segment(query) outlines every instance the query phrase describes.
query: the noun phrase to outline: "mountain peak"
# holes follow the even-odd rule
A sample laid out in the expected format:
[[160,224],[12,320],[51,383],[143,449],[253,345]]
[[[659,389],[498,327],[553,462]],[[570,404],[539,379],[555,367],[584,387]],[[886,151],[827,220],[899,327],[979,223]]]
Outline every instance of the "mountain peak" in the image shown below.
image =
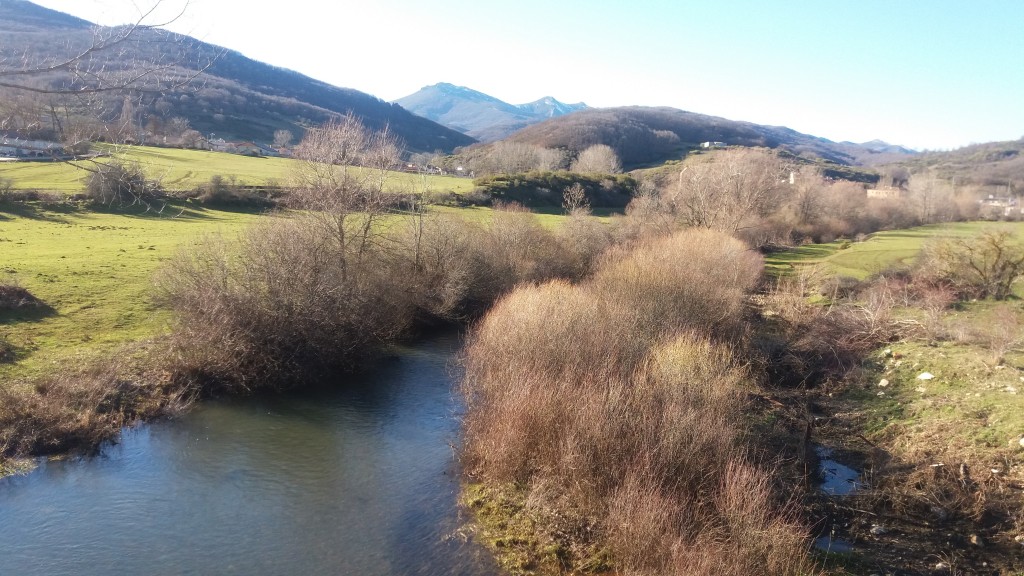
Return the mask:
[[470,88],[442,82],[421,89],[415,93],[395,101],[399,105],[413,113],[454,129],[483,141],[490,141],[500,139],[519,129],[547,119],[587,108],[585,104],[565,104],[550,96],[546,96],[534,102],[520,105],[513,105],[494,97]]
[[564,115],[577,111],[587,109],[587,105],[583,103],[569,104],[563,103],[550,96],[546,96],[538,100],[530,103],[519,105],[518,108],[534,115],[540,116],[546,119]]

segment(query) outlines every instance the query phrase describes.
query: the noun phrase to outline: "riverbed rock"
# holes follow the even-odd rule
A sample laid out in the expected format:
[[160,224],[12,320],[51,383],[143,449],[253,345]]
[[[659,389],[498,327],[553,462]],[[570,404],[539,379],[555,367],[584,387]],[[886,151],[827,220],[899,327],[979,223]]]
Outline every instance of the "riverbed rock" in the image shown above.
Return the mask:
[[889,386],[890,383],[888,379],[883,378],[878,382],[877,386],[881,387],[885,387]]
[[869,531],[871,535],[876,536],[881,536],[886,534],[889,532],[883,525],[873,524]]
[[1019,446],[1020,444],[1021,448],[1024,448],[1024,437],[1022,437],[1019,441]]
[[923,372],[917,376],[918,381],[919,380],[930,380],[935,378],[936,377],[932,374],[928,372]]

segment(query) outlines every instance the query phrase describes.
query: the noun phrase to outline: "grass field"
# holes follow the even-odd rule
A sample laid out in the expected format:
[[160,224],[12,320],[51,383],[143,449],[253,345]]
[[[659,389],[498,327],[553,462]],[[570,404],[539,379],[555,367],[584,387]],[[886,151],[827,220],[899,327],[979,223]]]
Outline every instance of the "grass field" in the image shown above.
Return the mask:
[[891,267],[911,263],[928,240],[940,237],[967,237],[975,235],[988,228],[1007,227],[1020,237],[1024,239],[1024,223],[1005,223],[969,222],[931,225],[902,230],[889,231],[874,233],[866,242],[837,241],[825,244],[812,244],[770,254],[766,260],[767,272],[778,275],[790,273],[800,266],[823,264],[831,274],[863,279]]
[[[99,211],[71,206],[57,208],[35,204],[0,204],[0,283],[16,282],[47,304],[53,310],[22,312],[0,311],[0,337],[18,348],[17,363],[0,365],[0,379],[33,376],[45,373],[50,365],[111,350],[121,345],[154,336],[167,327],[171,313],[154,305],[151,297],[152,275],[164,260],[172,256],[179,247],[213,233],[223,233],[230,237],[264,216],[258,213],[203,209],[190,204],[167,205],[162,212]],[[483,207],[463,208],[438,207],[434,210],[487,223],[493,211]],[[538,221],[547,228],[557,226],[565,217],[557,214],[538,214]]]
[[14,281],[45,302],[52,310],[24,312],[0,311],[0,335],[18,348],[19,361],[14,364],[0,364],[0,377],[29,376],[44,372],[50,364],[115,348],[120,344],[152,336],[162,330],[169,318],[168,313],[155,307],[150,296],[151,276],[161,262],[171,256],[180,245],[214,232],[235,233],[260,216],[254,214],[211,210],[168,210],[162,215],[147,213],[108,213],[78,210],[54,211],[21,206],[0,205],[0,282]]
[[[235,177],[240,184],[263,185],[274,183],[286,183],[297,166],[297,160],[281,158],[262,158],[207,151],[127,146],[116,148],[108,147],[116,158],[129,162],[136,162],[143,166],[148,178],[160,181],[166,190],[189,190],[209,181],[212,176]],[[0,163],[0,178],[10,179],[14,188],[22,190],[30,189],[74,193],[83,190],[88,173],[72,163],[56,162],[18,162],[14,163]],[[472,179],[433,175],[420,175],[395,172],[389,178],[389,187],[396,191],[420,192],[424,191],[465,193],[474,188]]]

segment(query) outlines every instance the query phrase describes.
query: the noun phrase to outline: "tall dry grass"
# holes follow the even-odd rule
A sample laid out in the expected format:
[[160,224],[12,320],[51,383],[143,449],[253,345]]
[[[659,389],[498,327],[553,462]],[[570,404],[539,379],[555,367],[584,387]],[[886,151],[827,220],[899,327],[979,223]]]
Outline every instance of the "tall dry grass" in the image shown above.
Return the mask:
[[805,535],[772,490],[772,469],[755,464],[742,444],[745,392],[755,380],[735,343],[747,291],[760,276],[760,259],[728,234],[693,230],[608,255],[591,279],[576,285],[561,281],[520,288],[499,301],[471,332],[465,353],[466,374],[462,388],[467,401],[464,458],[469,471],[488,484],[521,486],[541,518],[579,518],[576,530],[559,525],[537,526],[554,538],[590,539],[609,549],[617,571],[627,574],[803,574],[811,572]]
[[174,384],[158,366],[151,366],[147,374],[131,365],[130,357],[139,351],[124,350],[122,355],[90,362],[82,368],[65,368],[35,381],[33,387],[8,383],[0,388],[0,457],[51,454],[93,447],[116,436],[120,429],[140,419],[177,412],[190,402],[188,391]]

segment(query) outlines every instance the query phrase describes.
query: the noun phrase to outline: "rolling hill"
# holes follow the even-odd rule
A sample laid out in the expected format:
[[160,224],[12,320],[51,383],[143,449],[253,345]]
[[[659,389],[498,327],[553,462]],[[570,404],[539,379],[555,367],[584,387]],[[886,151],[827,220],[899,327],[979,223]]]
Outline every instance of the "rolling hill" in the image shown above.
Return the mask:
[[415,93],[394,101],[413,113],[459,131],[483,142],[488,142],[502,139],[516,131],[530,125],[587,108],[584,103],[566,104],[551,97],[545,97],[527,104],[514,105],[472,89],[447,83],[440,83],[420,89]]
[[1024,138],[1013,141],[991,142],[966,146],[952,151],[928,152],[900,159],[893,165],[906,167],[914,173],[928,171],[940,178],[950,180],[955,178],[957,183],[972,184],[985,186],[1006,187],[1005,191],[1019,193],[1024,190]]
[[666,107],[619,107],[582,110],[527,127],[509,136],[508,141],[537,145],[548,148],[559,148],[577,152],[595,144],[605,144],[614,147],[626,168],[650,165],[678,158],[688,150],[698,146],[703,142],[722,142],[728,145],[759,146],[784,149],[793,154],[817,158],[845,165],[866,165],[878,163],[873,159],[882,156],[889,162],[895,152],[888,144],[877,141],[862,144],[840,143],[801,133],[785,127],[767,126],[715,117]]
[[[272,140],[275,130],[288,129],[298,137],[310,126],[351,111],[373,129],[387,125],[415,151],[449,150],[475,142],[471,137],[416,115],[399,106],[353,89],[336,87],[296,72],[260,63],[235,52],[158,29],[139,30],[128,44],[91,55],[88,64],[91,70],[125,70],[127,60],[155,63],[161,74],[172,79],[196,76],[195,81],[174,90],[138,90],[132,93],[132,106],[127,115],[139,126],[157,135],[174,117],[187,119],[192,129],[230,139]],[[22,0],[0,0],[0,83],[30,82],[35,86],[83,86],[68,69],[62,68],[24,78],[14,76],[27,66],[43,66],[72,56],[99,36],[116,34],[118,29],[98,28],[90,23]],[[118,121],[126,116],[124,93],[104,92],[91,98],[86,111],[80,99],[38,98],[22,90],[6,89],[0,92],[0,129],[46,138],[59,138],[76,123]]]

